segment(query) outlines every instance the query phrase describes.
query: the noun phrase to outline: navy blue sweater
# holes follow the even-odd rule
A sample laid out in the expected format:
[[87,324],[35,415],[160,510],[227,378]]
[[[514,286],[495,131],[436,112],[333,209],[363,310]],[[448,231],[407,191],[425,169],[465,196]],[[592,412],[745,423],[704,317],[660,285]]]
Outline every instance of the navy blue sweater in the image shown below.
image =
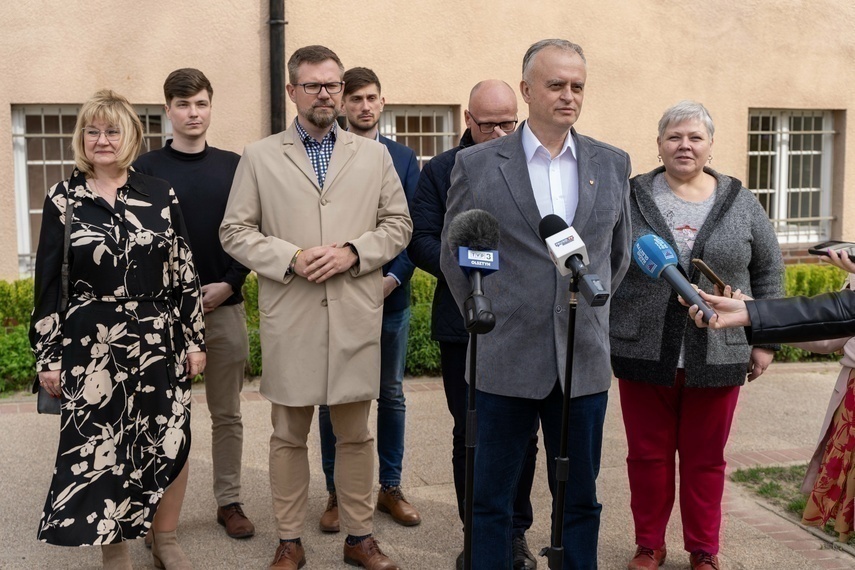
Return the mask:
[[189,235],[195,265],[202,285],[218,282],[225,282],[231,285],[234,292],[222,305],[233,305],[243,301],[241,289],[249,270],[226,254],[219,240],[219,230],[224,214],[236,168],[240,158],[238,154],[208,146],[201,153],[189,154],[172,149],[171,139],[163,148],[149,152],[139,157],[133,165],[137,171],[166,180],[172,186],[179,200]]

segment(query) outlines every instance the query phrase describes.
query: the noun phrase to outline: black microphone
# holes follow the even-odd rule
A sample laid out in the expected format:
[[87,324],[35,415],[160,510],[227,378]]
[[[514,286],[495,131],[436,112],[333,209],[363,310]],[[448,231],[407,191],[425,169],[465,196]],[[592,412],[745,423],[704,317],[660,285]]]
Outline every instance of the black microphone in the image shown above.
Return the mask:
[[572,279],[579,284],[579,290],[591,306],[595,307],[604,305],[609,298],[609,294],[598,275],[590,272],[587,266],[589,262],[586,246],[574,228],[570,227],[561,217],[554,214],[547,214],[541,221],[539,225],[539,233],[542,240],[546,243],[550,256],[562,275],[572,274]]
[[500,235],[498,220],[484,210],[472,209],[457,215],[450,224],[447,236],[447,241],[452,251],[457,251],[458,263],[469,278],[471,289],[470,295],[464,304],[464,323],[467,331],[481,334],[491,331],[495,325],[495,316],[492,312],[490,301],[482,293],[482,278],[499,269],[499,256],[497,251]]

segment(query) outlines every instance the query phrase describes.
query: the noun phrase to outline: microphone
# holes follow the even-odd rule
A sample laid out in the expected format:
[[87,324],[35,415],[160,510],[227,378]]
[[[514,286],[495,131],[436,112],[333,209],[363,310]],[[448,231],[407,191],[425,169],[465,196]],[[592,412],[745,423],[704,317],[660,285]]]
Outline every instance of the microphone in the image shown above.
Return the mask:
[[703,314],[703,321],[708,322],[715,313],[706,303],[677,267],[677,255],[673,248],[662,238],[653,234],[647,234],[639,238],[635,243],[633,249],[633,257],[643,273],[654,279],[660,277],[664,278],[677,293],[690,304],[697,305]]
[[449,226],[447,241],[452,251],[457,251],[459,265],[470,280],[471,294],[464,303],[464,322],[466,330],[471,333],[483,334],[491,331],[495,325],[495,316],[492,310],[490,300],[483,295],[482,278],[499,269],[499,257],[498,246],[500,234],[498,221],[488,212],[478,209],[472,209],[457,215]]
[[592,307],[603,306],[609,298],[609,293],[604,287],[600,278],[596,274],[590,273],[587,267],[589,260],[586,246],[574,228],[569,227],[561,217],[554,214],[549,214],[541,220],[539,227],[539,233],[542,240],[546,243],[550,256],[557,267],[561,275],[567,275],[572,273],[574,282],[578,281],[580,291]]

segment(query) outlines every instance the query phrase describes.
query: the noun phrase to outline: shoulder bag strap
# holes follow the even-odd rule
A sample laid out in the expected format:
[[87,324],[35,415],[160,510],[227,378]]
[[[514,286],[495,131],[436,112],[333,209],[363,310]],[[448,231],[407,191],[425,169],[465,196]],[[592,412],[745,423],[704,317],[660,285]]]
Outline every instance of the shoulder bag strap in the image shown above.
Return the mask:
[[67,195],[67,200],[65,218],[64,235],[63,258],[61,270],[61,297],[59,311],[64,313],[67,308],[69,299],[69,256],[71,233],[72,221],[73,217],[74,201]]

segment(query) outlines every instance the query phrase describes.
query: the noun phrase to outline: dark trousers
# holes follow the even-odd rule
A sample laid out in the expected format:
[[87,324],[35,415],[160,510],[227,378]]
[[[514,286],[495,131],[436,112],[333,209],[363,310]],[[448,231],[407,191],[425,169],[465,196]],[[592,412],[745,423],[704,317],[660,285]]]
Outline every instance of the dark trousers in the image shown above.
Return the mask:
[[[467,365],[467,343],[440,342],[441,364],[443,381],[448,408],[453,418],[453,439],[452,460],[453,476],[460,520],[464,521],[465,489],[465,436],[468,401],[468,385],[465,380]],[[514,536],[524,534],[532,525],[533,515],[530,497],[536,466],[538,435],[538,419],[535,415],[526,446],[526,453],[523,466],[516,489],[513,506],[512,531]]]
[[[476,570],[511,570],[512,507],[517,485],[526,463],[526,449],[532,423],[539,415],[550,464],[558,455],[561,427],[563,394],[558,381],[548,397],[541,400],[515,398],[477,391],[478,431],[475,464],[473,544],[473,565]],[[572,398],[570,409],[568,453],[570,467],[564,509],[563,545],[565,550],[564,570],[597,569],[597,548],[601,506],[596,497],[596,479],[599,472],[603,430],[608,392]]]

